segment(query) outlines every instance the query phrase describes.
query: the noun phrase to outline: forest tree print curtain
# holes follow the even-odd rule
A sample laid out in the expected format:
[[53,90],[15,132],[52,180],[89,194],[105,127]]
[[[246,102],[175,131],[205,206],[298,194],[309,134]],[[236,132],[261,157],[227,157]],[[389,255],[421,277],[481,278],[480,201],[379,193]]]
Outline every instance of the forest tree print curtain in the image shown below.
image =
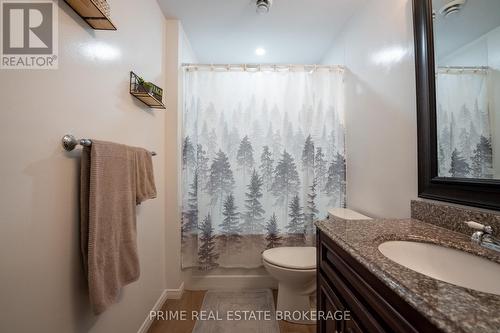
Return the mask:
[[328,208],[346,206],[346,166],[344,144],[344,114],[343,73],[338,69],[319,69],[312,72],[300,71],[275,72],[217,71],[201,70],[185,70],[182,160],[182,268],[195,267],[201,270],[209,270],[218,267],[257,267],[261,265],[261,252],[267,248],[282,246],[296,246],[313,245],[313,221],[326,216]]
[[492,152],[489,90],[490,84],[490,76],[488,71],[451,71],[440,71],[437,75],[437,117],[438,139],[438,160],[439,176],[443,177],[466,178],[494,178]]

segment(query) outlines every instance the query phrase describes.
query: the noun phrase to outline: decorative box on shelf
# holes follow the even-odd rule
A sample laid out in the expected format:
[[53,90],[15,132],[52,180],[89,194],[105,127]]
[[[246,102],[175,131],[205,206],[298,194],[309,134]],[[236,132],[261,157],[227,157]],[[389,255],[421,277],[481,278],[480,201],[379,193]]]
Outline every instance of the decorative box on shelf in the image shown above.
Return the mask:
[[130,94],[142,101],[145,104],[152,108],[163,109],[167,109],[162,102],[163,93],[163,89],[152,83],[144,81],[143,79],[133,72],[131,70],[130,75]]
[[95,30],[118,30],[111,21],[110,16],[110,7],[106,0],[65,0],[66,3],[84,20]]

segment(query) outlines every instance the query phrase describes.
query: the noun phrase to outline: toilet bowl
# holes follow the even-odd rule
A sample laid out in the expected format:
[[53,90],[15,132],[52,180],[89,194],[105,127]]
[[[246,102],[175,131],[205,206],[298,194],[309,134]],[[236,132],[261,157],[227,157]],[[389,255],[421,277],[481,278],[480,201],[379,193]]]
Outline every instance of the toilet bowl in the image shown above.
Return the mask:
[[314,294],[316,290],[316,247],[279,247],[265,250],[262,255],[263,264],[269,274],[279,282],[278,290],[277,309],[285,320],[297,323],[310,324],[315,323],[306,317],[300,318],[293,316],[294,318],[286,317],[286,314],[292,314],[297,311],[305,313],[310,317],[310,311],[315,309],[311,307],[310,296]]

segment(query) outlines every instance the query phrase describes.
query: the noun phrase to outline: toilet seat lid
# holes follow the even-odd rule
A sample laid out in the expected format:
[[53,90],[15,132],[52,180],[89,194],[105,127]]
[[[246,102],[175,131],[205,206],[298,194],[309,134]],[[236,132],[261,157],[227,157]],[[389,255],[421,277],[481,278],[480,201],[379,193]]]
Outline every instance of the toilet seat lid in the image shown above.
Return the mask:
[[269,263],[278,266],[286,268],[297,269],[316,269],[316,247],[277,247],[264,251],[262,255],[264,260]]

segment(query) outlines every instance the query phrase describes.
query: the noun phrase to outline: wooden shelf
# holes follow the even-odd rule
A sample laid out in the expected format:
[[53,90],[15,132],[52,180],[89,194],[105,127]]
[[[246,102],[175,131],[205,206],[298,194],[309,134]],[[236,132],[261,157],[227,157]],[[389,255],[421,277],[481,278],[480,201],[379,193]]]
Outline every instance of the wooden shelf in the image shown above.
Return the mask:
[[85,21],[95,30],[118,30],[115,26],[107,16],[103,12],[97,5],[93,0],[65,0],[66,3]]
[[151,95],[147,93],[133,92],[131,92],[131,94],[140,100],[145,104],[152,108],[162,109],[166,109],[166,108],[163,103],[159,101],[154,97]]
[[[131,71],[130,74],[130,93],[145,104],[152,108],[161,109],[166,109],[165,105],[162,102],[162,97],[149,91],[139,82],[139,76]],[[161,90],[158,86],[152,85],[157,88]]]

